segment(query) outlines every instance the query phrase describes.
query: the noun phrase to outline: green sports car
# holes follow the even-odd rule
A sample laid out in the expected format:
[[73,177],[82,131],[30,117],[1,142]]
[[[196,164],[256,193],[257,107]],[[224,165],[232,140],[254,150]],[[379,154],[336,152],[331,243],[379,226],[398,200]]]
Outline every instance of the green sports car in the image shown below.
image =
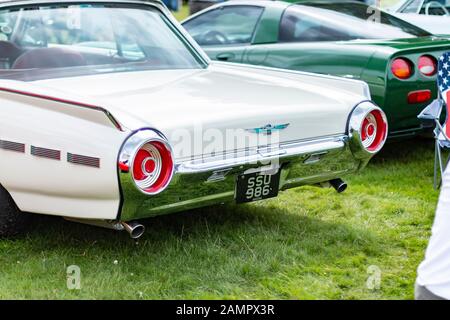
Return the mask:
[[182,24],[212,59],[240,63],[245,63],[334,75],[363,80],[369,84],[373,100],[387,113],[390,127],[390,137],[397,137],[413,135],[424,131],[416,116],[437,94],[436,76],[437,70],[437,59],[446,51],[450,51],[450,40],[436,37],[423,30],[393,16],[359,2],[341,1],[328,2],[314,1],[304,1],[299,4],[277,1],[241,1],[237,0],[217,4],[190,17]]

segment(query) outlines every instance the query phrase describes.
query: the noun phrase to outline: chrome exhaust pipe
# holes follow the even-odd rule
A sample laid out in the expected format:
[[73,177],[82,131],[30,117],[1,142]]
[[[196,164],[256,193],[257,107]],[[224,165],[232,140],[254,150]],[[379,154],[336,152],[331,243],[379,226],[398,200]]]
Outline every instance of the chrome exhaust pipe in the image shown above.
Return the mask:
[[334,179],[329,181],[330,185],[339,193],[341,193],[343,192],[347,189],[347,185],[343,180],[338,178],[339,179]]
[[121,222],[121,224],[124,228],[125,231],[127,231],[132,239],[137,239],[141,237],[144,233],[145,231],[145,227],[141,224],[135,221],[130,221],[132,222]]

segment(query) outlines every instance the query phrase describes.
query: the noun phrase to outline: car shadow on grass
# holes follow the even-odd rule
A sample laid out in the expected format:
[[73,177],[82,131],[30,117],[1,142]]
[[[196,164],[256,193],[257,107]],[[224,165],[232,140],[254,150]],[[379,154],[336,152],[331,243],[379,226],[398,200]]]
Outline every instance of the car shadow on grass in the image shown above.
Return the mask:
[[[308,241],[312,239],[320,239],[323,243],[317,243],[319,252],[319,246],[325,244],[331,244],[336,241],[348,240],[355,250],[359,241],[364,244],[376,242],[376,238],[365,231],[356,229],[351,226],[345,224],[326,221],[287,209],[278,206],[276,202],[272,202],[267,206],[263,201],[254,204],[240,205],[226,204],[228,205],[215,206],[149,218],[139,221],[147,228],[144,236],[138,240],[138,244],[154,245],[159,247],[172,244],[173,241],[183,241],[197,243],[201,243],[208,239],[217,238],[237,240],[247,237],[262,238],[266,241],[271,240],[278,241]],[[127,250],[136,244],[125,231],[120,232],[64,220],[58,217],[43,216],[36,222],[34,229],[25,237],[34,243],[43,246],[35,249],[42,250],[65,246],[70,246],[74,243],[88,246],[94,243],[103,247],[117,249],[121,247]],[[34,241],[41,237],[41,241]],[[275,238],[268,239],[269,235]]]
[[[291,298],[309,297],[306,292],[293,293],[291,287],[309,287],[303,282],[304,277],[316,279],[312,283],[328,283],[328,293],[318,291],[317,295],[325,294],[332,298],[342,297],[340,290],[355,286],[364,286],[367,269],[373,260],[385,254],[385,244],[368,230],[359,229],[345,223],[322,220],[296,210],[283,209],[277,202],[266,204],[237,206],[231,205],[201,209],[143,220],[147,231],[137,244],[124,233],[63,221],[57,218],[46,218],[39,223],[34,231],[27,236],[25,245],[37,255],[58,256],[64,263],[82,265],[85,274],[103,267],[108,270],[114,260],[120,261],[122,270],[145,276],[145,281],[152,281],[160,285],[167,277],[187,282],[182,289],[176,289],[170,284],[162,285],[161,292],[151,292],[148,297],[185,297],[184,293],[195,291],[200,282],[204,288],[194,296],[203,298],[212,292],[220,292],[219,296],[225,297],[232,292],[242,290],[248,294],[262,286],[268,297]],[[255,297],[264,297],[260,292]],[[360,280],[350,281],[352,277]]]
[[[59,218],[45,217],[38,222],[33,231],[23,238],[7,242],[0,249],[3,271],[11,277],[13,271],[35,279],[31,286],[36,287],[36,291],[18,292],[18,280],[0,285],[13,288],[14,297],[117,298],[138,298],[137,293],[144,298],[152,299],[205,298],[342,298],[344,291],[356,287],[360,290],[364,290],[368,267],[374,259],[386,253],[378,238],[366,230],[355,228],[348,224],[326,221],[291,210],[282,209],[276,202],[263,205],[225,206],[209,208],[143,220],[147,230],[137,244],[124,233],[65,221]],[[83,278],[83,290],[77,292],[64,289],[66,269],[70,265],[80,265]]]

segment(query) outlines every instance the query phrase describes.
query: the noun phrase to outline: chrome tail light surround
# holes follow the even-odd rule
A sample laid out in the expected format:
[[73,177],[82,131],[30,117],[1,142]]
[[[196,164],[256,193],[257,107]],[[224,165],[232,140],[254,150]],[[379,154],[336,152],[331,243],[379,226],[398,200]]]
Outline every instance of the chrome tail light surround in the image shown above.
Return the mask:
[[142,129],[129,136],[123,145],[119,154],[118,163],[119,174],[127,174],[133,182],[134,186],[141,192],[147,195],[155,195],[160,193],[166,189],[172,179],[174,172],[174,162],[172,148],[162,133],[153,129]]
[[388,133],[388,122],[385,113],[380,108],[370,101],[365,101],[356,106],[351,114],[349,119],[347,131],[350,141],[350,147],[355,157],[362,159],[375,154],[381,150],[386,141]]

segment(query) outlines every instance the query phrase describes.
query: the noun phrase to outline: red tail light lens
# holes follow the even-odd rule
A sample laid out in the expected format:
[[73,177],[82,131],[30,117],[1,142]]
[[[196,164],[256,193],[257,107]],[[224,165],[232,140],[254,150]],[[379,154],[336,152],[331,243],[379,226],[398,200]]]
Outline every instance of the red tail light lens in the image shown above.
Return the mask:
[[142,146],[136,153],[132,166],[132,175],[136,184],[144,193],[151,194],[155,194],[164,190],[171,180],[173,172],[173,162],[171,150],[167,144],[161,141],[149,141]]
[[414,91],[409,93],[408,96],[408,103],[411,104],[415,104],[424,103],[430,101],[432,96],[431,91],[432,90],[421,90],[417,91]]
[[391,70],[394,75],[398,78],[403,80],[411,77],[413,73],[413,66],[412,62],[404,58],[398,58],[394,60],[393,61],[391,65]]
[[384,143],[386,139],[387,135],[387,120],[384,114],[379,110],[373,110],[367,114],[362,123],[361,128],[361,140],[364,148],[371,152],[376,152],[380,150]]
[[435,58],[431,56],[426,55],[419,57],[418,66],[419,70],[423,75],[428,76],[432,76],[436,74],[437,72],[437,62]]

